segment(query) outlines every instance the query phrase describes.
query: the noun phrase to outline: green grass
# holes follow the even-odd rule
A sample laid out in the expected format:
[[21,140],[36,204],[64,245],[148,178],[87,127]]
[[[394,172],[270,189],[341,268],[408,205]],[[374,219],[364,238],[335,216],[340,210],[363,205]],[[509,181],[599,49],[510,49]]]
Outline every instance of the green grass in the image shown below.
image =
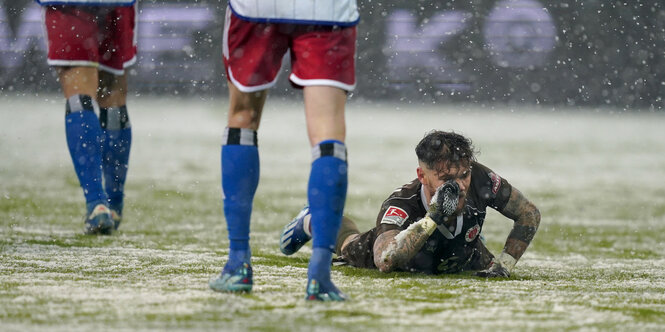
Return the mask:
[[[269,331],[350,330],[386,331],[416,330],[665,330],[665,187],[665,138],[662,114],[604,114],[600,112],[541,112],[527,108],[510,112],[427,106],[423,108],[351,103],[347,117],[350,164],[350,180],[346,211],[365,230],[372,226],[381,202],[393,189],[415,177],[414,145],[433,124],[469,135],[482,152],[478,159],[510,181],[542,210],[541,228],[509,280],[479,280],[470,273],[436,276],[402,272],[387,273],[343,266],[333,268],[333,279],[352,299],[345,303],[308,303],[303,300],[310,246],[287,258],[278,249],[279,231],[304,205],[310,155],[300,107],[282,103],[267,106],[258,142],[261,148],[261,181],[254,205],[251,235],[256,286],[252,294],[221,294],[210,291],[206,282],[224,266],[228,244],[222,210],[219,165],[219,142],[225,118],[226,101],[138,99],[130,104],[134,138],[126,200],[125,219],[119,232],[109,237],[83,236],[83,201],[65,146],[61,115],[49,101],[9,99],[0,100],[2,120],[12,124],[0,132],[0,327],[2,331],[59,330],[234,330]],[[493,253],[500,251],[512,224],[497,212],[489,212],[483,232]],[[184,108],[192,124],[183,126]]]

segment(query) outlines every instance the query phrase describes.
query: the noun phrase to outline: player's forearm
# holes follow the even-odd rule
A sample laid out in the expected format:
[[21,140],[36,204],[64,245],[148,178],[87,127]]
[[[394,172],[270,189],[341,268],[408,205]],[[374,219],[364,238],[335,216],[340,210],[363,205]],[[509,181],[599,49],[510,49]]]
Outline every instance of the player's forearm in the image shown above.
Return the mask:
[[526,250],[534,236],[537,230],[537,227],[529,226],[525,226],[515,223],[515,224],[509,235],[504,247],[503,251],[511,256],[516,260],[519,260]]
[[422,247],[431,234],[436,230],[436,223],[427,217],[411,225],[405,231],[394,230],[385,232],[379,235],[376,240],[374,246],[374,262],[378,269],[383,272],[389,272],[406,265],[406,263],[412,259]]
[[[524,253],[534,237],[539,226],[540,220],[540,211],[517,190],[513,189],[514,190],[504,212],[505,215],[512,215],[514,220],[514,224],[506,242],[502,254],[511,268],[510,263],[510,258],[514,259],[513,265]],[[505,257],[506,254],[511,257]]]
[[540,214],[537,208],[530,202],[524,206],[522,214],[521,212],[515,222],[504,247],[504,252],[512,256],[515,260],[519,260],[533,239],[537,231],[540,221]]

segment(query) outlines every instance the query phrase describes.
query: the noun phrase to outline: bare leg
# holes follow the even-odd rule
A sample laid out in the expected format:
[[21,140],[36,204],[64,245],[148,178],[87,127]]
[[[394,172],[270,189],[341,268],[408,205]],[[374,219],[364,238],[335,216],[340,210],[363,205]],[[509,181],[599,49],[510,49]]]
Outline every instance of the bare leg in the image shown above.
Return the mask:
[[111,107],[118,107],[126,105],[127,95],[127,78],[125,74],[119,76],[106,72],[101,71],[99,74],[99,88],[97,93],[97,97],[100,107],[106,108]]
[[304,88],[304,97],[307,126],[310,143],[312,147],[324,140],[337,140],[344,143],[346,130],[345,123],[345,105],[347,96],[345,91],[335,87],[325,86],[309,86]]
[[97,95],[98,83],[98,71],[96,67],[58,67],[57,71],[64,95],[67,99],[76,94],[87,95],[93,98]]
[[228,128],[248,128],[256,131],[259,127],[263,109],[267,96],[267,90],[263,90],[255,92],[246,93],[239,90],[233,85],[229,83],[230,104],[228,116]]

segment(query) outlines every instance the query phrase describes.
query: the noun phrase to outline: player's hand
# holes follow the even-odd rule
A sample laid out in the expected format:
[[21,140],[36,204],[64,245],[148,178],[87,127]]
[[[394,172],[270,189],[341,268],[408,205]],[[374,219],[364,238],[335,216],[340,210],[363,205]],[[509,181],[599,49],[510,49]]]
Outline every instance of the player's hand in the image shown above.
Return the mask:
[[492,265],[487,269],[475,273],[475,275],[479,277],[490,278],[506,278],[510,277],[510,272],[498,262],[497,261],[493,261]]
[[432,220],[438,225],[444,224],[448,217],[452,216],[457,208],[459,201],[459,194],[460,188],[456,181],[450,180],[441,185],[436,191],[435,195],[431,199],[427,213]]

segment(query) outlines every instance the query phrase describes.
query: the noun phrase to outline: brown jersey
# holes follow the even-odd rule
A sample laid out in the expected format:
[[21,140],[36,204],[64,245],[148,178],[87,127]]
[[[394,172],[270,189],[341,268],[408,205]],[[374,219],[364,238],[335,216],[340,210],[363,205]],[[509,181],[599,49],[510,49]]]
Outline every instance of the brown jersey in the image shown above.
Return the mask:
[[[439,226],[416,255],[407,265],[408,270],[430,273],[450,273],[462,270],[479,257],[473,257],[482,254],[491,255],[484,247],[479,239],[488,206],[500,211],[506,206],[512,190],[511,185],[490,169],[480,163],[472,162],[471,180],[462,214],[449,224]],[[352,265],[362,267],[374,267],[373,258],[373,244],[378,235],[386,231],[396,229],[403,230],[424,217],[427,211],[427,204],[421,183],[416,179],[395,190],[383,203],[376,221],[376,227],[360,236],[356,243],[351,243],[342,255]]]

